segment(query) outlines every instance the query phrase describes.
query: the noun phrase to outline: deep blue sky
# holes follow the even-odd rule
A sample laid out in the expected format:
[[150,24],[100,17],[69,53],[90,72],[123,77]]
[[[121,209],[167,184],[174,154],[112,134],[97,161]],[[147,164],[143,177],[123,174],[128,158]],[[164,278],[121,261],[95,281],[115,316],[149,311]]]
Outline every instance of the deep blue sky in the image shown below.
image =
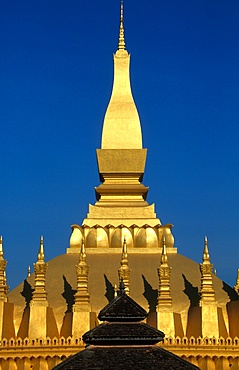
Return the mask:
[[[120,1],[112,0],[63,1],[47,0],[1,1],[0,22],[1,45],[0,74],[0,127],[1,131],[0,158],[0,233],[3,237],[8,282],[12,289],[26,277],[27,267],[36,261],[40,236],[44,234],[46,260],[65,252],[71,232],[70,224],[81,223],[86,214],[89,203],[94,203],[94,187],[99,184],[96,162],[95,149],[100,147],[101,131],[104,114],[111,92],[113,69],[112,54],[117,49]],[[239,0],[139,0],[125,0],[125,33],[127,49],[131,54],[131,78],[133,92],[141,119],[144,147],[149,149],[144,184],[150,186],[148,201],[156,203],[156,211],[163,224],[174,223],[175,243],[180,253],[201,263],[204,235],[208,235],[211,260],[217,270],[217,275],[233,286],[239,265],[239,234],[238,221],[239,199],[239,124]]]

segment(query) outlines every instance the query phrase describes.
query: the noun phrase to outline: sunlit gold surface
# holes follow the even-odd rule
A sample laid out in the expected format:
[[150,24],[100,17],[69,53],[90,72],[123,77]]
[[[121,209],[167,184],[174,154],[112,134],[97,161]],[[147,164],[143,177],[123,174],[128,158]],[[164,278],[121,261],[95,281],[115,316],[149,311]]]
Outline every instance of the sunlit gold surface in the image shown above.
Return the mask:
[[147,224],[153,227],[161,222],[154,212],[154,205],[149,205],[146,200],[148,189],[141,182],[143,178],[145,166],[147,150],[142,148],[142,137],[140,120],[131,90],[129,69],[130,57],[125,47],[123,20],[123,12],[121,8],[121,13],[119,43],[119,47],[114,56],[114,79],[112,93],[106,112],[103,125],[101,149],[97,149],[98,170],[102,184],[95,188],[97,201],[94,205],[89,205],[89,212],[82,224],[92,227],[97,224],[104,227],[110,224],[116,226],[123,224],[128,227],[134,224],[141,226]]
[[[3,255],[2,240],[0,238],[0,370],[50,370],[63,359],[83,349],[82,334],[87,330],[98,324],[96,316],[115,293],[115,287],[122,278],[128,292],[143,307],[149,311],[148,323],[165,332],[166,336],[162,346],[198,366],[203,370],[239,370],[239,299],[229,300],[232,293],[219,278],[212,273],[207,240],[204,244],[203,262],[199,264],[177,253],[174,243],[171,224],[162,225],[154,211],[154,205],[149,205],[146,200],[148,189],[142,183],[146,159],[146,149],[142,149],[142,136],[139,118],[130,88],[129,67],[130,57],[125,48],[123,17],[123,6],[121,5],[120,28],[118,49],[114,57],[114,82],[112,94],[105,116],[102,137],[102,146],[97,151],[99,173],[102,184],[96,188],[96,205],[89,205],[89,213],[81,225],[74,224],[67,253],[53,259],[46,264],[42,238],[34,273],[27,278],[28,292],[36,289],[28,306],[23,296],[23,282],[9,294],[6,279],[6,262]],[[239,276],[234,290],[239,291]]]
[[125,237],[127,240],[127,246],[130,250],[132,247],[135,251],[144,250],[146,247],[148,251],[156,249],[156,251],[163,248],[163,241],[164,239],[167,249],[167,253],[177,253],[177,248],[174,247],[174,239],[171,231],[172,225],[170,224],[163,225],[157,224],[154,228],[146,224],[138,226],[134,224],[129,227],[123,224],[115,226],[108,224],[103,228],[97,224],[91,227],[86,225],[81,226],[74,224],[72,227],[72,234],[70,238],[70,248],[67,249],[67,253],[79,253],[82,241],[85,240],[85,245],[87,249],[92,248],[96,248],[100,251],[104,249],[112,254],[112,249],[117,248],[121,248]]
[[126,239],[124,239],[122,251],[121,259],[120,263],[121,265],[118,271],[119,279],[119,285],[121,281],[125,284],[124,285],[126,294],[129,295],[130,293],[130,275],[131,271],[129,267],[127,251],[127,248]]
[[49,335],[48,329],[48,305],[46,287],[45,288],[46,280],[46,273],[48,265],[44,259],[44,251],[43,238],[41,236],[37,262],[34,265],[35,277],[33,294],[29,309],[29,333],[28,335],[30,339],[39,338]]
[[110,101],[105,115],[103,127],[101,149],[142,149],[142,135],[139,117],[135,103],[132,94],[129,75],[130,56],[126,50],[119,49],[114,56],[114,80],[112,93]]

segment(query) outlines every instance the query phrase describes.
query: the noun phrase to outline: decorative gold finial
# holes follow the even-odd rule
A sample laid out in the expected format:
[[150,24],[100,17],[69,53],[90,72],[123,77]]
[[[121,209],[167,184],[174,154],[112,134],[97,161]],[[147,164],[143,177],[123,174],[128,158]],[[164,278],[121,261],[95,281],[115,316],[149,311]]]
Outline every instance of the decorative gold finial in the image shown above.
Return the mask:
[[3,249],[2,240],[2,236],[0,236],[0,258],[3,258]]
[[168,258],[167,256],[166,245],[166,241],[164,236],[163,241],[163,246],[161,258],[161,265],[166,265],[167,263]]
[[82,242],[80,252],[80,261],[86,261],[86,255],[85,250],[84,239],[82,239]]
[[44,263],[44,257],[45,259],[44,252],[44,239],[42,235],[40,238],[40,244],[38,256],[38,261],[43,261]]
[[123,13],[123,1],[121,1],[120,16],[120,26],[119,37],[118,50],[125,50],[125,46],[124,31],[124,27],[123,20],[124,22]]
[[172,305],[171,289],[170,284],[170,280],[171,272],[172,268],[168,266],[168,259],[167,254],[165,236],[163,239],[163,245],[161,259],[161,264],[159,268],[158,266],[159,287],[158,292],[158,304],[157,309],[159,309],[159,307],[168,307]]
[[204,248],[203,257],[203,261],[209,261],[210,259],[208,248],[208,240],[206,235],[204,238]]
[[47,296],[45,284],[46,277],[46,273],[48,266],[44,259],[44,240],[42,235],[40,238],[40,245],[38,254],[37,261],[34,265],[35,279],[35,289],[33,293],[33,302],[37,301],[40,302],[40,301],[47,305]]
[[121,281],[124,283],[125,289],[126,294],[129,295],[130,290],[129,289],[130,273],[131,271],[129,267],[128,262],[127,249],[126,238],[124,237],[122,252],[121,259],[121,265],[118,271],[119,279],[120,283]]
[[4,258],[3,247],[2,240],[2,236],[0,236],[0,301],[2,301],[6,302],[7,300],[7,295],[9,288],[7,285],[6,274],[6,265],[7,263],[5,259]]
[[114,286],[114,298],[118,296],[117,295],[118,288],[116,283]]
[[127,258],[127,248],[126,239],[124,236],[123,247],[123,253],[126,258]]
[[235,291],[239,294],[239,268],[237,271],[237,278],[236,283],[234,287]]
[[212,276],[213,264],[210,263],[210,259],[208,247],[208,240],[206,236],[205,235],[204,242],[203,261],[200,265],[201,277],[201,292],[200,290],[201,299],[200,304],[202,305],[203,302],[215,302],[215,292],[213,286]]
[[75,299],[74,310],[77,310],[77,307],[80,308],[90,309],[90,296],[88,290],[88,282],[89,266],[86,261],[86,254],[85,250],[84,239],[83,238],[82,242],[79,259],[79,263],[76,265],[77,285],[77,290],[75,295]]
[[31,273],[31,269],[29,265],[28,268],[28,272],[27,276],[30,277]]

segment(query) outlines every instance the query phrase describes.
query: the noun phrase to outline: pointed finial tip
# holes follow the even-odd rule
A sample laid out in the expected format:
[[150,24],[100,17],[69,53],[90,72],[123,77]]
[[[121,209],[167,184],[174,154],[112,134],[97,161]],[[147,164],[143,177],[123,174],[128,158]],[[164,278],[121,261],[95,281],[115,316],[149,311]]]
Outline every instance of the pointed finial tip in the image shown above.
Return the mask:
[[114,298],[117,297],[117,291],[118,289],[116,283],[114,286]]
[[163,254],[166,254],[166,240],[164,236],[163,239]]
[[125,46],[124,31],[124,27],[123,22],[124,22],[123,5],[123,1],[121,1],[120,12],[120,30],[119,35],[118,50],[125,50]]
[[81,254],[84,254],[85,253],[85,249],[84,238],[82,239],[81,250]]
[[40,251],[43,252],[44,246],[44,238],[42,235],[40,238]]
[[126,254],[127,254],[127,248],[126,237],[124,237],[123,242],[123,253]]
[[2,257],[3,255],[3,249],[2,240],[2,236],[0,236],[0,253]]
[[125,287],[123,279],[120,280],[118,295],[123,295],[125,292]]
[[43,261],[44,259],[44,237],[42,236],[40,236],[40,244],[38,256],[38,261]]

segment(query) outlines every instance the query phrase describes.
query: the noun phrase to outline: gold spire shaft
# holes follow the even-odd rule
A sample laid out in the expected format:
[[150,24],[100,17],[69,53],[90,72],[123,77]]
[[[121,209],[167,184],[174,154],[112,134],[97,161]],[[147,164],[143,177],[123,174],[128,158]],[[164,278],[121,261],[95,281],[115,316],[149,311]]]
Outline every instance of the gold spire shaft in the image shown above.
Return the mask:
[[89,266],[86,261],[86,255],[85,250],[84,241],[83,239],[79,258],[79,262],[77,266],[76,264],[77,284],[77,291],[75,295],[75,303],[74,308],[76,308],[76,306],[89,306],[90,302],[90,298],[88,290],[88,282]]
[[49,264],[45,263],[44,256],[44,240],[42,235],[40,239],[40,244],[37,262],[34,264],[35,278],[35,289],[33,293],[33,301],[47,301],[47,294],[45,284],[46,277],[46,273],[48,265]]
[[210,261],[210,258],[208,248],[208,241],[207,236],[205,236],[204,241],[204,247],[203,258],[203,262],[208,261]]
[[120,18],[120,24],[119,37],[118,50],[124,50],[126,49],[125,45],[124,32],[124,27],[123,20],[124,22],[123,13],[123,1],[121,1]]
[[129,267],[128,262],[127,248],[126,239],[124,238],[123,246],[122,251],[121,261],[121,265],[118,271],[119,279],[119,283],[122,281],[124,283],[125,289],[126,294],[129,295],[130,291],[129,285],[130,283],[130,273],[131,271]]
[[215,292],[213,287],[212,274],[213,264],[210,263],[210,257],[208,247],[208,242],[207,237],[205,237],[204,242],[203,261],[200,265],[201,277],[201,290],[200,295],[201,293],[201,299],[200,304],[202,304],[202,302],[215,302]]
[[171,289],[170,284],[171,267],[169,267],[167,259],[167,254],[165,238],[163,238],[163,248],[161,258],[161,264],[159,268],[158,269],[159,285],[158,294],[158,310],[159,308],[160,307],[168,307],[172,305]]
[[44,261],[45,256],[44,255],[44,239],[42,235],[40,238],[40,244],[38,256],[38,261]]
[[3,248],[2,241],[2,236],[0,236],[0,301],[7,301],[7,295],[9,288],[7,285],[6,276],[6,265],[7,263],[5,259],[4,258]]
[[235,291],[239,294],[239,268],[237,271],[237,278],[236,283],[234,287]]

